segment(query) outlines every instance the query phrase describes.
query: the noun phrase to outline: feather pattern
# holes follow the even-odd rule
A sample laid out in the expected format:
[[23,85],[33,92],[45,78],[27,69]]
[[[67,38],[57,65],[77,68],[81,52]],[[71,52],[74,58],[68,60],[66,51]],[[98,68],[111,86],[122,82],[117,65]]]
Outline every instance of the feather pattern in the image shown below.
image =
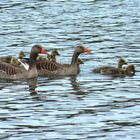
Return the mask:
[[75,49],[75,50],[72,57],[71,64],[66,65],[64,64],[60,64],[55,62],[49,61],[44,62],[36,63],[38,72],[40,76],[44,76],[59,75],[77,75],[79,72],[79,68],[78,68],[79,66],[77,65],[78,57],[81,53],[90,52],[90,50],[82,46],[77,46]]
[[36,65],[38,70],[43,70],[54,71],[58,69],[59,69],[60,65],[60,64],[50,61],[45,61],[43,62],[37,62]]
[[7,63],[3,63],[5,62],[1,63],[0,64],[0,70],[4,72],[9,75],[13,75],[18,73],[22,73],[22,70],[17,67],[15,67]]

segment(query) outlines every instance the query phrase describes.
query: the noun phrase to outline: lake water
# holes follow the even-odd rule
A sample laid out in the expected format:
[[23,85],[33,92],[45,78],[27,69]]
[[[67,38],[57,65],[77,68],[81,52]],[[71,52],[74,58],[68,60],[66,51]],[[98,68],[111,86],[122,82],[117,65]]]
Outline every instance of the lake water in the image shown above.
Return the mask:
[[[23,50],[26,53],[27,57],[33,44],[39,43],[46,47],[49,51],[56,47],[61,55],[56,60],[61,63],[70,63],[73,52],[75,46],[81,44],[91,49],[91,53],[85,55],[83,54],[79,57],[85,62],[81,66],[81,73],[75,77],[38,77],[38,79],[9,81],[0,80],[0,139],[7,140],[80,140],[140,140],[140,134],[140,62],[140,0],[134,0],[68,0],[29,0],[0,0],[0,56],[13,55],[17,56],[19,51]],[[136,65],[136,74],[131,77],[117,77],[115,78],[110,76],[92,73],[92,69],[99,66],[108,65],[116,66],[120,57],[125,58],[128,63]]]

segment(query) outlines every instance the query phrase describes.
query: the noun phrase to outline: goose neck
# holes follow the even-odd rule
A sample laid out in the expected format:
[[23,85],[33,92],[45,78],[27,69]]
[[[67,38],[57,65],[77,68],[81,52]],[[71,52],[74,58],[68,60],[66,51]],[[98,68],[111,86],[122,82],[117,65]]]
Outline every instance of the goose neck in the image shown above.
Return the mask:
[[74,53],[72,57],[71,65],[77,65],[77,61],[78,59],[79,53],[75,52]]
[[30,55],[29,62],[29,70],[35,67],[36,67],[36,60],[38,56],[39,55],[35,53],[31,53]]

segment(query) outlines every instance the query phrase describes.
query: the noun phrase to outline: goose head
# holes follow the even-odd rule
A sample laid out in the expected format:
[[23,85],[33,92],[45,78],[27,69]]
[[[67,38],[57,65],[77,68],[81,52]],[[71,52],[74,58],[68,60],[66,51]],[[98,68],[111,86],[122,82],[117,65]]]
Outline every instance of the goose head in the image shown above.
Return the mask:
[[59,55],[58,56],[60,55],[57,50],[58,49],[53,49],[51,53],[52,57],[53,56]]
[[28,61],[30,62],[26,63],[28,62],[22,62],[19,58],[18,60],[23,67],[27,70],[29,70],[30,67],[34,67],[31,65],[36,65],[36,62],[35,62],[39,54],[39,53],[48,55],[48,51],[43,47],[40,45],[34,45],[31,50],[30,57]]
[[118,64],[118,68],[122,68],[123,65],[128,63],[126,61],[124,58],[120,58]]
[[129,75],[134,75],[135,73],[135,68],[133,64],[129,64],[126,69],[126,74]]
[[43,47],[40,45],[34,45],[31,50],[31,54],[39,54],[39,53],[43,54],[47,54],[48,56],[48,51]]
[[77,66],[77,64],[78,56],[82,53],[87,53],[91,51],[87,48],[82,46],[77,46],[74,51],[72,58],[71,65],[73,65]]
[[81,65],[79,64],[84,64],[83,60],[79,58],[78,57],[77,64]]
[[25,55],[23,51],[20,51],[19,54],[18,58],[21,59],[22,59],[26,56]]
[[76,47],[74,52],[78,54],[85,53],[87,53],[91,51],[87,48],[82,46],[78,46]]

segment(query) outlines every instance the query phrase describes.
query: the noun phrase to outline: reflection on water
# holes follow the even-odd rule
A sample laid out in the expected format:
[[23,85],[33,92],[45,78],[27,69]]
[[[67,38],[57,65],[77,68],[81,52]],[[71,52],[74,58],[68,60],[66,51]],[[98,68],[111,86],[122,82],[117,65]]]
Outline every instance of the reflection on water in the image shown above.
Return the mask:
[[[39,77],[36,79],[8,81],[0,80],[0,139],[13,140],[22,140],[24,139],[39,140],[53,139],[64,140],[68,139],[75,140],[129,140],[139,140],[140,136],[140,115],[139,111],[140,103],[139,89],[140,85],[140,73],[139,69],[140,65],[139,60],[140,49],[139,48],[140,24],[139,20],[140,14],[140,4],[139,0],[131,1],[133,0],[107,0],[73,0],[69,1],[63,0],[59,1],[39,0],[33,1],[13,0],[0,0],[0,55],[12,55],[16,56],[22,49],[28,57],[32,44],[38,43],[44,45],[49,50],[56,47],[60,53],[57,61],[61,63],[70,63],[74,48],[78,44],[82,44],[91,49],[91,53],[86,55],[79,55],[84,62],[81,66],[81,72],[77,76],[69,77]],[[136,72],[134,76],[118,77],[114,77],[106,75],[96,74],[91,71],[98,66],[109,65],[116,66],[117,62],[120,57],[124,57],[129,64],[134,64],[136,68]]]
[[31,78],[33,79],[28,79],[29,91],[31,95],[36,95],[37,94],[36,90],[37,84],[37,78]]
[[[46,83],[49,82],[51,82],[53,79],[53,81],[57,80],[57,81],[61,79],[62,81],[64,78],[68,78],[68,80],[69,80],[72,87],[72,90],[77,92],[73,93],[76,94],[80,94],[78,95],[82,94],[82,91],[80,91],[79,85],[77,81],[76,80],[76,76],[67,76],[69,77],[65,76],[50,76],[46,78]],[[27,79],[27,83],[29,87],[29,88],[30,95],[34,96],[32,95],[37,95],[38,92],[36,90],[38,84],[37,79],[38,78],[34,78],[30,79]],[[45,86],[45,84],[42,85],[41,83],[41,86]],[[44,78],[43,81],[44,83]]]

